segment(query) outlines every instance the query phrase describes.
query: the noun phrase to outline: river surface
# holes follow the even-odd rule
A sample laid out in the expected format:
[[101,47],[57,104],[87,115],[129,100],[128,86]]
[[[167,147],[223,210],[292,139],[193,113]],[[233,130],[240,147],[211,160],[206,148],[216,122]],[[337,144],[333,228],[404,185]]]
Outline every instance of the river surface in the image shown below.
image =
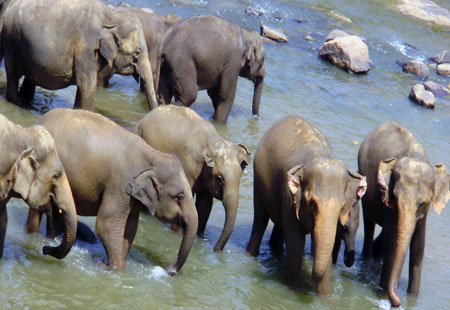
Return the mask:
[[[410,59],[425,60],[450,47],[450,31],[398,13],[395,0],[355,1],[351,0],[261,1],[199,0],[161,1],[128,0],[129,4],[140,7],[150,7],[159,14],[172,13],[187,17],[204,14],[215,14],[247,28],[258,30],[261,22],[283,31],[289,38],[288,44],[266,44],[266,76],[261,105],[261,119],[256,121],[251,118],[252,83],[240,78],[235,102],[226,126],[215,126],[222,135],[233,142],[246,144],[253,154],[261,137],[276,120],[291,114],[299,115],[323,132],[328,139],[337,158],[342,159],[349,169],[357,171],[357,152],[364,137],[380,123],[394,120],[407,127],[423,145],[432,163],[444,162],[450,169],[450,99],[438,98],[435,110],[426,109],[408,100],[409,91],[418,80],[413,76],[404,74],[395,62]],[[258,258],[246,257],[245,251],[253,219],[252,183],[253,171],[251,163],[241,179],[240,204],[234,231],[223,253],[214,253],[212,249],[222,229],[225,214],[221,203],[216,201],[204,236],[197,239],[182,270],[174,277],[167,276],[162,268],[174,259],[182,237],[169,231],[168,227],[150,216],[141,215],[138,232],[122,271],[106,271],[96,266],[96,261],[105,259],[106,255],[101,244],[76,243],[67,257],[60,261],[42,255],[42,247],[47,244],[57,244],[59,239],[47,240],[42,226],[38,235],[25,235],[24,228],[28,208],[22,201],[12,200],[8,206],[9,221],[3,258],[0,262],[0,309],[389,309],[390,305],[387,294],[378,287],[381,266],[379,262],[363,263],[359,258],[362,249],[363,229],[361,223],[356,240],[357,259],[353,267],[345,268],[342,258],[342,247],[337,266],[332,268],[331,297],[321,298],[314,294],[311,273],[310,241],[308,237],[302,268],[303,279],[299,291],[290,290],[283,283],[286,262],[284,255],[274,256],[268,247],[269,225]],[[406,295],[408,279],[408,258],[398,284],[403,309],[448,309],[450,305],[450,228],[450,205],[438,216],[430,209],[420,296],[416,297]],[[114,76],[108,89],[98,90],[95,105],[97,111],[130,130],[148,111],[145,98],[132,77]],[[366,76],[349,74],[319,59],[317,53],[327,34],[335,27],[360,36],[368,44],[371,61],[376,65]],[[72,107],[75,95],[75,87],[52,92],[38,87],[32,110],[20,108],[4,100],[6,80],[3,67],[0,76],[0,112],[19,124],[28,125],[37,123],[44,112],[57,107]],[[214,108],[205,92],[201,92],[191,108],[210,121]],[[266,13],[260,18],[244,14],[248,5],[262,10]],[[450,79],[431,71],[430,79],[447,86]],[[333,17],[333,12],[347,16],[353,23],[346,23]],[[83,222],[94,228],[95,218],[81,218]],[[448,2],[441,0],[436,3],[449,8]],[[304,38],[308,35],[314,39],[310,42]]]

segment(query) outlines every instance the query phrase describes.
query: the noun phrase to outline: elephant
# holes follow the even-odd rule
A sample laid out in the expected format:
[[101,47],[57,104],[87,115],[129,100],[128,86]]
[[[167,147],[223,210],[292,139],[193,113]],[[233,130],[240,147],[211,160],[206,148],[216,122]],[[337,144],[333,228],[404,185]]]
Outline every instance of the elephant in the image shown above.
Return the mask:
[[[163,222],[179,224],[183,229],[184,234],[176,260],[165,268],[169,275],[173,275],[178,272],[185,262],[195,239],[198,226],[198,218],[189,184],[180,162],[175,156],[160,152],[149,146],[142,138],[126,130],[99,114],[90,111],[63,109],[52,109],[43,116],[42,123],[54,137],[72,189],[78,216],[97,216],[95,230],[106,251],[107,264],[100,262],[98,264],[110,269],[122,269],[125,258],[132,244],[137,230],[140,212],[143,206],[149,209],[151,214]],[[34,217],[40,216],[34,213]]]
[[196,99],[198,90],[207,89],[209,96],[212,100],[215,112],[213,118],[217,123],[226,123],[235,97],[238,76],[245,77],[254,83],[252,114],[259,115],[259,107],[264,81],[265,72],[264,65],[265,53],[260,35],[255,31],[247,31],[234,24],[214,16],[207,15],[183,19],[172,26],[163,39],[160,58],[158,64],[160,75],[159,80],[158,93],[160,104],[169,104],[173,95],[178,105],[182,104],[189,107]]
[[335,240],[337,223],[345,225],[355,206],[364,194],[366,189],[365,177],[346,169],[342,161],[334,158],[329,144],[324,135],[298,116],[290,115],[278,121],[264,134],[255,151],[254,164],[254,220],[250,238],[247,247],[247,254],[253,256],[257,255],[269,218],[273,221],[274,226],[270,240],[271,246],[285,242],[287,257],[286,281],[290,287],[297,288],[299,281],[299,274],[306,234],[312,234],[313,262],[312,276],[317,294],[327,296],[330,292],[330,277],[333,247]]
[[381,286],[387,290],[391,304],[396,307],[401,305],[401,301],[398,295],[398,283],[408,246],[410,246],[409,277],[408,292],[414,295],[418,294],[420,290],[420,278],[424,253],[426,221],[430,202],[438,215],[450,198],[449,174],[443,163],[431,167],[423,147],[413,136],[409,130],[395,122],[382,123],[366,136],[361,145],[358,156],[358,162],[359,172],[367,177],[368,187],[367,193],[362,200],[364,227],[364,238],[363,255],[367,257],[371,256],[374,244],[373,240],[375,224],[382,226],[382,242],[383,264],[381,279]]
[[[6,100],[17,104],[20,98],[27,103],[33,99],[36,85],[51,90],[61,89],[71,85],[76,85],[77,89],[74,107],[92,111],[96,92],[97,76],[107,72],[116,72],[123,75],[133,75],[141,81],[151,110],[157,106],[152,73],[142,27],[135,15],[115,12],[98,0],[62,0],[58,1],[44,0],[16,0],[11,3],[4,12],[0,49],[0,61],[4,56],[7,81]],[[26,77],[18,94],[18,84],[22,75]]]
[[[151,66],[155,92],[157,90],[159,74],[156,70],[158,63],[158,59],[160,55],[161,45],[164,35],[174,23],[182,18],[173,14],[167,14],[163,16],[157,14],[147,9],[134,8],[124,3],[120,3],[120,5],[114,9],[117,12],[123,14],[133,14],[138,18],[142,26],[148,52],[148,56]],[[102,76],[98,75],[98,85],[104,87],[108,86],[108,82],[114,72],[108,72],[104,71]]]
[[214,198],[221,200],[225,210],[225,222],[221,235],[214,247],[214,251],[222,251],[233,230],[239,202],[239,191],[240,179],[245,168],[248,164],[250,154],[246,146],[242,144],[235,144],[221,137],[212,124],[204,120],[195,112],[189,108],[172,105],[167,106],[161,106],[157,109],[150,112],[136,125],[134,131],[153,147],[161,151],[175,154],[180,159],[193,193],[196,197],[196,206],[199,219],[198,234],[203,233],[210,214]]
[[359,204],[355,204],[352,209],[350,216],[345,225],[341,225],[338,221],[335,242],[332,254],[332,260],[333,264],[337,264],[337,259],[342,241],[344,241],[345,246],[344,257],[344,264],[348,267],[352,267],[354,262],[355,256],[355,239],[357,231],[359,227],[359,222],[360,210]]
[[50,255],[58,259],[64,258],[72,248],[77,230],[77,219],[74,201],[65,170],[58,154],[54,140],[48,131],[40,125],[25,127],[15,124],[0,113],[0,234],[0,258],[2,257],[7,224],[7,210],[6,206],[10,198],[22,198],[32,210],[45,211],[51,200],[61,213],[64,224],[64,231],[61,243],[56,247],[44,246],[43,255]]

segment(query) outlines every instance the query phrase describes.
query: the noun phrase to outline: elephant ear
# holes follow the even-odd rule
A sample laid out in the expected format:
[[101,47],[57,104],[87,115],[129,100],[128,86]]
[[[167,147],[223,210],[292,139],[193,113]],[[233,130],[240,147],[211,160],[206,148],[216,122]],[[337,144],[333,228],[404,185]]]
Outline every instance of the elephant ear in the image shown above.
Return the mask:
[[246,146],[242,144],[237,144],[238,154],[238,160],[243,171],[247,166],[248,166],[250,158],[250,154],[251,154]]
[[397,160],[396,158],[392,158],[390,159],[384,160],[380,162],[377,177],[377,184],[379,189],[381,193],[381,197],[382,203],[389,207],[390,207],[389,203],[390,199],[389,194],[390,190],[389,187],[391,179],[392,170]]
[[432,199],[432,204],[435,211],[439,216],[441,212],[450,198],[450,178],[449,173],[446,168],[444,164],[440,164],[436,164],[434,168],[435,174],[435,184],[434,191]]
[[156,178],[156,172],[155,168],[151,167],[143,170],[136,176],[133,179],[128,185],[126,189],[126,193],[139,201],[148,208],[151,214],[154,215],[156,207],[156,202],[158,199],[158,194],[160,186]]
[[339,217],[340,225],[344,226],[349,218],[350,218],[353,207],[363,196],[367,190],[367,186],[366,177],[354,172],[348,171],[348,178],[345,191],[345,195],[347,202],[344,207],[341,211]]
[[301,189],[301,183],[303,179],[304,173],[304,165],[297,165],[289,170],[287,173],[287,183],[290,194],[295,208],[295,213],[298,220],[299,218],[299,208],[300,204],[298,203],[296,198],[297,194]]
[[211,168],[214,168],[215,164],[214,160],[210,155],[209,151],[206,146],[203,151],[203,158],[205,162],[206,165]]
[[26,200],[28,199],[30,189],[35,176],[37,164],[36,156],[34,147],[30,147],[22,152],[16,160],[11,169],[7,181],[9,187],[13,189],[16,193],[20,194],[23,199]]
[[117,57],[120,45],[120,41],[116,33],[117,29],[117,25],[104,25],[101,31],[99,43],[99,47],[100,53],[107,62],[110,67],[112,67],[114,61]]

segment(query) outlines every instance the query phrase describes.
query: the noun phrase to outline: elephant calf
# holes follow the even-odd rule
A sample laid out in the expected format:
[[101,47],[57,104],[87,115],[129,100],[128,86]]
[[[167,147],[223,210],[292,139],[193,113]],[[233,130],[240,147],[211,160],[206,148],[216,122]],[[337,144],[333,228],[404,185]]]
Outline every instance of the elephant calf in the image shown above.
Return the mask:
[[144,206],[161,221],[175,223],[183,228],[184,236],[176,260],[166,268],[169,274],[174,274],[183,266],[195,239],[198,226],[198,218],[189,184],[179,160],[174,156],[157,151],[136,135],[127,131],[101,115],[92,112],[80,110],[55,109],[45,114],[43,124],[54,137],[71,186],[78,214],[84,216],[97,216],[96,225],[96,232],[106,251],[109,269],[121,269],[137,230],[140,210]]
[[64,231],[61,244],[57,247],[45,246],[42,252],[60,259],[66,256],[74,243],[77,230],[77,220],[75,206],[68,180],[63,166],[56,149],[55,142],[49,132],[40,125],[24,128],[10,121],[0,113],[0,258],[2,257],[7,223],[7,212],[6,205],[11,197],[21,198],[33,209],[40,211],[45,211],[51,200],[61,212],[64,225]]
[[359,221],[360,211],[359,205],[355,205],[353,208],[349,218],[344,226],[338,221],[337,227],[335,243],[332,254],[332,260],[333,264],[337,264],[337,259],[342,241],[344,241],[345,246],[344,257],[344,263],[347,267],[351,267],[353,265],[355,257],[355,239],[357,231],[359,227]]
[[337,222],[344,226],[355,208],[359,208],[358,202],[365,192],[366,186],[365,177],[347,170],[341,161],[333,158],[329,144],[322,133],[297,116],[289,116],[275,123],[263,136],[255,152],[254,165],[254,220],[251,234],[247,249],[249,255],[256,256],[270,217],[274,224],[270,242],[272,246],[281,245],[284,239],[286,244],[287,260],[286,280],[289,285],[294,287],[298,285],[301,259],[303,253],[306,234],[312,233],[314,255],[312,276],[315,283],[315,291],[322,296],[330,293],[330,276],[333,246],[335,241]]
[[180,159],[192,190],[192,193],[196,195],[196,206],[199,219],[198,233],[203,233],[210,214],[214,198],[222,200],[226,215],[222,233],[214,248],[215,252],[223,249],[232,232],[236,217],[239,200],[239,189],[240,181],[244,168],[248,165],[250,152],[243,144],[235,144],[223,138],[218,134],[213,125],[203,119],[199,115],[189,108],[172,105],[161,107],[148,113],[138,124],[134,129],[136,133],[142,137],[153,147],[161,151],[175,154]]
[[182,104],[189,107],[196,99],[198,90],[207,89],[215,110],[214,120],[220,123],[226,122],[234,101],[238,76],[245,77],[254,82],[253,106],[251,111],[255,115],[259,115],[259,108],[265,72],[264,65],[265,52],[262,43],[262,39],[258,32],[245,30],[234,24],[214,16],[197,16],[179,21],[169,30],[163,40],[160,63],[159,96],[161,101],[165,104],[169,104],[173,95],[178,104]]
[[441,212],[450,197],[449,183],[450,179],[448,171],[442,163],[431,167],[424,150],[422,146],[407,129],[394,122],[383,124],[374,129],[363,141],[359,150],[358,161],[359,172],[367,177],[368,185],[367,193],[362,201],[364,224],[364,241],[363,254],[371,257],[374,246],[373,240],[375,223],[383,227],[377,249],[382,243],[383,265],[381,280],[381,287],[387,288],[390,301],[393,306],[399,306],[401,301],[398,295],[398,282],[409,244],[410,246],[409,277],[408,293],[418,295],[420,288],[420,280],[425,244],[425,232],[427,215],[431,201],[437,214]]

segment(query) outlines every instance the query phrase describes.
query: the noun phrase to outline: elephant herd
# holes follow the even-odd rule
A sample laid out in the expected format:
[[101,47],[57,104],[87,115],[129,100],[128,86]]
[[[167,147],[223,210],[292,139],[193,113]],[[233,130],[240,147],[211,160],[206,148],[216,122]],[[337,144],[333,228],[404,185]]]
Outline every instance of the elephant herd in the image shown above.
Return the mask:
[[[7,79],[6,99],[19,104],[31,102],[36,86],[58,90],[72,84],[77,86],[74,109],[54,109],[44,115],[40,125],[25,128],[0,115],[0,257],[2,256],[7,223],[6,205],[11,198],[22,198],[30,207],[25,231],[38,232],[42,214],[47,214],[47,235],[63,235],[58,247],[43,247],[43,253],[62,259],[68,254],[79,232],[90,232],[82,223],[77,222],[77,215],[96,216],[95,230],[106,251],[107,261],[98,263],[106,268],[121,269],[136,234],[140,211],[145,210],[184,235],[174,261],[165,268],[170,275],[176,274],[184,264],[197,235],[204,232],[211,210],[214,198],[221,200],[225,211],[225,221],[222,232],[214,247],[214,251],[222,251],[233,230],[238,208],[240,179],[251,158],[247,146],[230,142],[219,135],[213,125],[188,108],[196,99],[198,90],[207,89],[215,109],[214,120],[219,123],[226,122],[235,97],[237,80],[240,75],[254,82],[252,113],[258,115],[265,72],[264,63],[265,54],[260,35],[213,16],[204,16],[182,19],[174,15],[160,16],[145,10],[122,6],[111,8],[97,0],[0,0],[0,59],[4,59]],[[274,225],[269,243],[273,251],[281,251],[285,243],[287,259],[286,282],[292,288],[298,287],[306,234],[311,234],[313,263],[312,276],[318,295],[330,294],[330,273],[343,239],[346,245],[344,260],[346,266],[352,266],[355,256],[355,237],[359,224],[359,200],[362,202],[364,225],[363,257],[383,257],[381,286],[386,289],[393,307],[401,304],[397,290],[398,282],[408,247],[410,251],[408,292],[418,295],[425,242],[425,225],[430,202],[438,215],[450,198],[450,176],[444,164],[430,165],[423,148],[407,129],[395,123],[380,124],[363,140],[358,155],[358,172],[349,171],[341,161],[333,156],[329,143],[321,132],[297,116],[287,116],[274,124],[263,136],[254,154],[254,220],[246,252],[256,257],[270,218]],[[145,94],[151,111],[130,132],[92,110],[97,86],[106,86],[114,73],[135,76]],[[373,241],[375,224],[382,226],[382,233]],[[19,80],[23,75],[24,79],[19,91]],[[173,97],[178,105],[169,105]]]

